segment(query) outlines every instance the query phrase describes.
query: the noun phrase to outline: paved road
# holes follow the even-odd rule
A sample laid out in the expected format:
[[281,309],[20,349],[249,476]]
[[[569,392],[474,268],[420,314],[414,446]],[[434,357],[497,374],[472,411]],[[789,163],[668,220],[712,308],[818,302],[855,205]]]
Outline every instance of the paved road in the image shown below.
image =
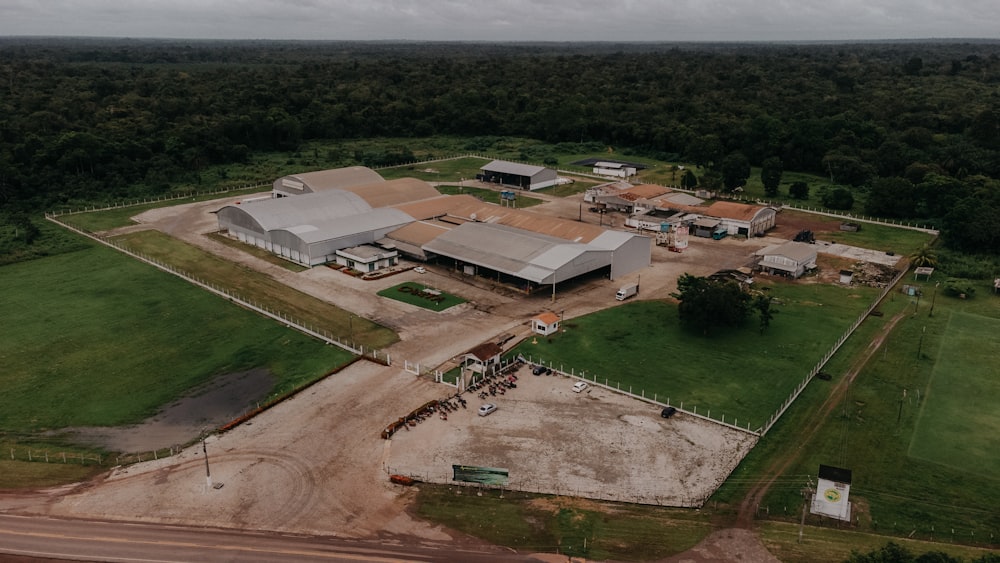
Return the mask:
[[263,534],[215,529],[18,516],[0,514],[0,553],[33,559],[46,558],[76,561],[131,562],[269,562],[426,562],[463,561],[483,563],[498,561],[538,561],[527,556],[500,549],[489,552],[465,550],[449,545],[390,545],[369,541],[345,540],[339,538],[277,534]]

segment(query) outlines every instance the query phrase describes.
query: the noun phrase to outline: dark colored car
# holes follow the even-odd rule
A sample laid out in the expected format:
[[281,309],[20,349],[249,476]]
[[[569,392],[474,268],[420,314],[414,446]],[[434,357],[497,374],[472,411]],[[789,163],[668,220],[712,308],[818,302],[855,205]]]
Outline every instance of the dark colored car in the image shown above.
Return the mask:
[[533,369],[532,371],[533,375],[541,375],[545,372],[547,368],[544,366],[540,365],[536,365]]
[[673,407],[665,407],[661,412],[661,417],[665,418],[669,418],[674,415],[677,411],[677,409]]

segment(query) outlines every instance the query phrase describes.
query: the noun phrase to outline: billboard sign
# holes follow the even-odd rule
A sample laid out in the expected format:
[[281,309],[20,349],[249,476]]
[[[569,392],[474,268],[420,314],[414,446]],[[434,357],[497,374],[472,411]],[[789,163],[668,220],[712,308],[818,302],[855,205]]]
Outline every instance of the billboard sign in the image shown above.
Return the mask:
[[811,505],[810,512],[844,521],[850,521],[851,509],[849,499],[849,494],[852,475],[850,470],[821,465],[819,475],[816,493],[813,498]]
[[507,469],[474,466],[458,465],[453,465],[453,480],[476,483],[487,485],[507,485],[509,476]]

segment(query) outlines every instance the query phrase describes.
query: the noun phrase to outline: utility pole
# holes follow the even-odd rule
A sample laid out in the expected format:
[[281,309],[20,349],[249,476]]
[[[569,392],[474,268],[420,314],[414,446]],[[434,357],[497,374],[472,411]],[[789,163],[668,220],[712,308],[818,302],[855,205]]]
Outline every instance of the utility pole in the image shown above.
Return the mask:
[[940,282],[937,282],[934,287],[934,291],[932,295],[932,302],[929,313],[929,317],[933,317],[934,304],[935,304],[936,299],[936,295],[938,287],[940,284]]
[[803,538],[804,524],[810,500],[813,493],[812,486],[810,477],[806,487],[802,490],[804,498],[797,543],[801,544]]
[[203,439],[203,451],[205,459],[206,473],[206,491],[210,491],[212,487],[212,481],[210,473],[207,451],[206,441],[207,440]]
[[917,359],[920,359],[922,354],[921,355],[922,349],[922,343],[924,339],[924,336],[926,332],[926,326],[923,327],[919,340],[917,355]]

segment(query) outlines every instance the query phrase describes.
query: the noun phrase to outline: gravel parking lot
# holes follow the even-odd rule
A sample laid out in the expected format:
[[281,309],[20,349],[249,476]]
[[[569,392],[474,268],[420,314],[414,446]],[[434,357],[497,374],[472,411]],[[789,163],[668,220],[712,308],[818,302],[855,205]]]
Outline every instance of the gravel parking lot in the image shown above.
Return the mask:
[[[388,464],[390,471],[437,483],[452,483],[452,464],[507,468],[510,476],[509,489],[670,506],[699,506],[724,480],[756,442],[758,437],[680,413],[664,420],[657,406],[593,385],[578,393],[571,390],[576,379],[560,375],[535,377],[527,365],[517,372],[516,388],[482,400],[467,392],[468,408],[447,413],[447,421],[435,416],[393,436]],[[477,416],[478,405],[489,402],[497,405],[497,410],[487,416]]]

